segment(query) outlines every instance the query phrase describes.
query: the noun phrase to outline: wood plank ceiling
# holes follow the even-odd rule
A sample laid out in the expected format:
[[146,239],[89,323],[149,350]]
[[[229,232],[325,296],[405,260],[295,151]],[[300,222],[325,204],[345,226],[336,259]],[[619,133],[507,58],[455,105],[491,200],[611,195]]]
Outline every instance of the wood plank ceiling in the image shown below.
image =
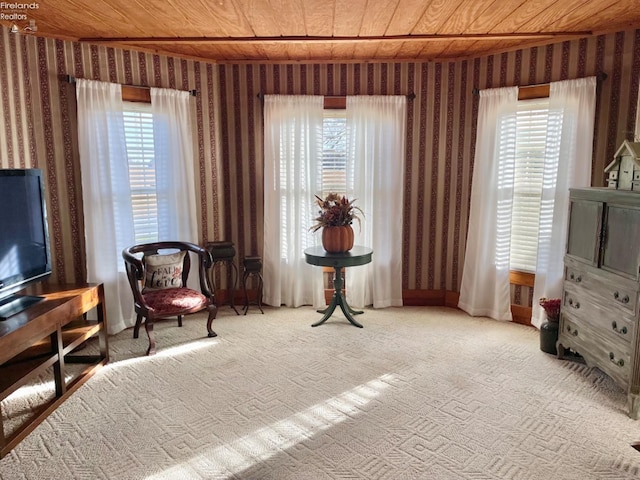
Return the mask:
[[36,29],[35,35],[105,44],[221,63],[270,62],[355,62],[455,60],[633,28],[640,28],[640,0],[188,0],[46,0],[38,2],[38,9],[12,9],[9,2],[3,4],[1,23],[23,32]]

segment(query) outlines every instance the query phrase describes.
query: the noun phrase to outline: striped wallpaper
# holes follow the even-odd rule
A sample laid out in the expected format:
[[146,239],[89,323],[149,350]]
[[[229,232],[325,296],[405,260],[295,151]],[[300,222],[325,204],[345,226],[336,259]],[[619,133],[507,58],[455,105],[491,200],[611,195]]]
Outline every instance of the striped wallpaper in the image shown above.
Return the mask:
[[218,97],[215,93],[218,85],[217,67],[211,64],[78,43],[10,34],[7,28],[0,27],[0,134],[3,140],[0,146],[0,168],[38,167],[46,173],[46,190],[53,261],[53,278],[60,283],[85,280],[84,232],[80,168],[78,153],[74,85],[66,80],[67,76],[138,85],[146,85],[199,91],[193,99],[194,151],[196,155],[196,171],[200,172],[198,185],[194,186],[199,200],[200,236],[203,242],[220,238],[219,233],[225,221],[218,214],[223,211],[219,204],[224,189],[220,181],[215,122]]
[[[640,30],[524,50],[453,63],[362,64],[332,65],[220,65],[221,129],[221,160],[230,167],[226,178],[225,203],[232,206],[228,214],[238,222],[227,222],[225,235],[235,239],[241,251],[260,251],[261,240],[262,204],[254,200],[262,197],[262,132],[261,105],[256,93],[344,95],[371,94],[416,94],[416,98],[409,102],[406,156],[403,249],[403,286],[405,290],[458,291],[462,273],[473,166],[478,100],[472,89],[535,84],[607,73],[607,79],[599,84],[592,176],[594,185],[603,185],[603,170],[622,140],[633,138],[640,66]],[[512,292],[514,304],[531,305],[530,288],[513,287]]]
[[[124,83],[199,90],[193,106],[194,142],[199,183],[194,186],[198,197],[202,241],[229,239],[235,242],[238,255],[261,254],[263,213],[262,198],[262,109],[257,93],[344,95],[365,94],[417,94],[408,106],[403,245],[403,288],[408,291],[458,292],[461,277],[468,219],[478,100],[472,89],[534,84],[606,73],[609,77],[599,84],[592,176],[592,185],[603,185],[603,170],[622,140],[633,138],[640,71],[640,29],[458,62],[442,63],[271,65],[219,65],[84,44],[12,34],[0,26],[0,136],[0,168],[32,166],[45,170],[54,262],[54,277],[59,281],[84,280],[83,214],[76,132],[74,89],[62,76],[67,75]],[[511,291],[515,303],[531,305],[530,289],[515,286]]]

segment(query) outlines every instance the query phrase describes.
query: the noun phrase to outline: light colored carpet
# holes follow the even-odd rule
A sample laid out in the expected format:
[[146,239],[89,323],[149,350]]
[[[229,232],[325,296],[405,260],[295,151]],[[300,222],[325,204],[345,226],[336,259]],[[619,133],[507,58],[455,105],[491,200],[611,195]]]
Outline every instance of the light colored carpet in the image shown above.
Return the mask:
[[[310,328],[320,315],[308,307],[296,309],[266,309],[265,316],[253,309],[245,317],[224,308],[213,325],[219,336],[208,340],[203,317],[190,317],[180,329],[174,322],[157,324],[158,356],[145,358],[146,336],[134,341],[129,330],[110,338],[111,361],[0,462],[0,479],[25,479],[316,479],[640,479],[640,454],[629,445],[640,439],[640,423],[626,417],[624,393],[602,374],[577,362],[561,361],[539,350],[539,333],[531,327],[472,318],[454,309],[413,307],[368,310],[359,318],[366,328],[358,330],[337,314],[320,327]],[[4,407],[30,402],[18,393]]]

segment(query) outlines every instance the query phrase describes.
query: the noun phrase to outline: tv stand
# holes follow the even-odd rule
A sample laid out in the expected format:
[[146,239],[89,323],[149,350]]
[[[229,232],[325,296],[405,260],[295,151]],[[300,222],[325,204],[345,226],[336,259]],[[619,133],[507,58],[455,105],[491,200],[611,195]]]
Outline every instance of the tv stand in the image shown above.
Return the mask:
[[26,309],[45,298],[41,296],[23,295],[14,294],[0,301],[0,321],[6,320],[10,317]]
[[[33,379],[52,370],[55,393],[52,398],[41,405],[23,422],[9,433],[5,432],[5,417],[0,410],[0,459],[6,455],[101,367],[109,361],[103,284],[52,285],[39,284],[19,292],[29,296],[42,297],[43,299],[0,323],[0,402]],[[80,355],[73,351],[96,335],[99,353],[91,355]],[[73,376],[65,365],[70,363],[87,365]],[[86,313],[95,308],[98,320],[88,320]]]

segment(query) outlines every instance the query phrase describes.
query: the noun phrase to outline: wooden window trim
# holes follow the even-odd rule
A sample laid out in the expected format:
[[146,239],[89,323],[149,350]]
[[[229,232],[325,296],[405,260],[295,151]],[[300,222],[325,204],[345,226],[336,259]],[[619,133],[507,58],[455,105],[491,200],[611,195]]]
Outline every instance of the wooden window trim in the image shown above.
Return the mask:
[[324,97],[324,109],[346,109],[346,99],[345,95],[340,97]]
[[122,100],[125,101],[132,102],[151,103],[150,90],[148,87],[137,87],[133,86],[123,85],[122,88]]
[[530,287],[534,287],[535,274],[527,272],[517,271],[510,271],[509,280],[510,280],[510,284]]
[[550,93],[550,84],[544,84],[542,85],[536,85],[524,87],[519,87],[518,92],[518,100],[525,100],[541,98],[548,98]]

